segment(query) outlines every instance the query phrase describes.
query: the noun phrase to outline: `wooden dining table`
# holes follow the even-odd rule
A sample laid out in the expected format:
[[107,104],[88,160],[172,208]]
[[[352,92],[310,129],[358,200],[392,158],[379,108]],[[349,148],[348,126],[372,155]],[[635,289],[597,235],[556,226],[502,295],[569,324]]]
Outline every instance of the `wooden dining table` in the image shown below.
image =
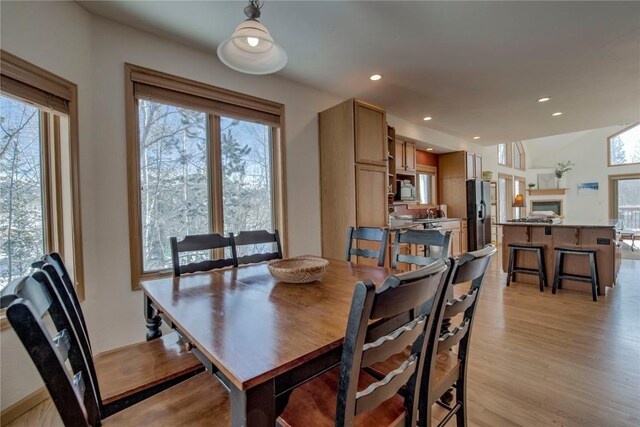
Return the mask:
[[306,284],[294,284],[279,282],[269,273],[266,263],[216,270],[177,277],[144,280],[140,282],[145,295],[145,313],[147,317],[148,338],[159,337],[160,315],[180,333],[187,345],[211,373],[215,373],[230,389],[232,426],[272,426],[286,405],[290,392],[297,386],[339,364],[344,336],[355,284],[360,280],[371,279],[379,286],[390,273],[398,271],[375,266],[370,266],[338,260],[330,260],[327,270],[319,281]]

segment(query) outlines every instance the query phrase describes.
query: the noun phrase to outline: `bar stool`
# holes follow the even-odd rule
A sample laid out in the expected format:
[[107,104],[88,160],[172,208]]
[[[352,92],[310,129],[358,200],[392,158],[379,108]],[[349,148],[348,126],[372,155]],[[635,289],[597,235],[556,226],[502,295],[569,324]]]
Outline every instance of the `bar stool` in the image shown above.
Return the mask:
[[[533,246],[514,244],[509,244],[510,251],[508,273],[506,286],[510,286],[510,282],[515,279],[515,273],[537,275],[539,278],[539,283],[540,291],[544,293],[544,287],[548,285],[546,275],[546,270],[543,253],[544,253],[544,247],[533,245]],[[518,267],[516,265],[518,251],[532,251],[536,253],[538,265],[538,269]]]
[[[587,250],[567,248],[555,248],[556,253],[555,258],[554,283],[553,284],[552,293],[555,295],[558,288],[562,288],[562,280],[566,279],[584,282],[590,282],[592,287],[592,293],[593,301],[597,301],[597,296],[599,292],[598,273],[596,255],[596,250]],[[590,276],[581,275],[565,274],[563,270],[564,264],[564,254],[581,255],[589,256]]]

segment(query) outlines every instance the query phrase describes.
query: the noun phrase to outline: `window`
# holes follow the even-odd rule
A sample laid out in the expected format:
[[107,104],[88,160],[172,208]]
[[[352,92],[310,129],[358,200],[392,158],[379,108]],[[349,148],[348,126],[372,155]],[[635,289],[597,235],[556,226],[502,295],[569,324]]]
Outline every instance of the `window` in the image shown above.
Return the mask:
[[513,212],[512,205],[513,199],[512,195],[513,180],[511,176],[502,174],[499,174],[498,179],[498,218],[499,222],[504,222],[513,218]]
[[436,187],[437,177],[437,168],[432,166],[418,165],[417,168],[417,191],[418,201],[423,204],[437,204],[437,191]]
[[505,166],[511,166],[512,156],[512,143],[506,143],[502,144],[497,144],[498,156],[498,164]]
[[519,141],[513,144],[514,148],[513,152],[514,154],[514,159],[513,168],[521,170],[526,170],[525,153],[523,143]]
[[610,219],[618,219],[621,223],[621,228],[625,229],[640,230],[640,174],[626,174],[624,175],[613,175],[609,176],[610,201]]
[[[128,137],[130,173],[129,180],[132,271],[132,288],[137,288],[141,277],[166,274],[172,265],[169,238],[214,232],[228,234],[246,230],[279,229],[284,242],[283,163],[281,141],[280,118],[283,113],[282,105],[127,64],[128,88]],[[237,253],[272,249],[240,247]],[[205,257],[209,254],[204,253],[195,256]]]
[[47,248],[44,236],[45,230],[44,199],[42,169],[42,151],[40,133],[41,112],[37,107],[22,101],[4,95],[0,96],[0,131],[1,135],[0,180],[0,240],[3,244],[0,248],[0,287],[4,287],[14,279],[27,273],[32,262],[44,253]]
[[608,144],[609,154],[608,158],[609,162],[609,166],[636,164],[640,163],[640,123],[637,123],[615,134],[608,138]]
[[32,263],[46,252],[55,251],[60,253],[75,280],[79,297],[84,298],[81,226],[80,220],[77,151],[77,87],[73,84],[1,50],[2,72],[2,92],[0,96],[0,289],[16,278],[28,273]]

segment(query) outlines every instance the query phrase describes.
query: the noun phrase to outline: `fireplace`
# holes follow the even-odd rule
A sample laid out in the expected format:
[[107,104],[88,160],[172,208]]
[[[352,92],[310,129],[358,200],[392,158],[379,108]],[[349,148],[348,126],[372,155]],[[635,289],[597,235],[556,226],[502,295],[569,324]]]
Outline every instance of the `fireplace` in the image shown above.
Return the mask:
[[555,201],[531,201],[531,211],[552,211],[558,215],[562,215],[562,200],[557,200]]

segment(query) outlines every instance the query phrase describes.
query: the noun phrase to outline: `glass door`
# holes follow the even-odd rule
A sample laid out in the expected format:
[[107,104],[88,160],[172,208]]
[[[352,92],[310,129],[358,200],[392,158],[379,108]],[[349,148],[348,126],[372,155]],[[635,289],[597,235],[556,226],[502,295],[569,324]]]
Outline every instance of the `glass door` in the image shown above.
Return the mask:
[[610,215],[611,219],[618,219],[621,223],[620,228],[627,229],[640,230],[640,175],[635,174],[633,175],[610,176],[610,191],[611,195],[610,204]]

